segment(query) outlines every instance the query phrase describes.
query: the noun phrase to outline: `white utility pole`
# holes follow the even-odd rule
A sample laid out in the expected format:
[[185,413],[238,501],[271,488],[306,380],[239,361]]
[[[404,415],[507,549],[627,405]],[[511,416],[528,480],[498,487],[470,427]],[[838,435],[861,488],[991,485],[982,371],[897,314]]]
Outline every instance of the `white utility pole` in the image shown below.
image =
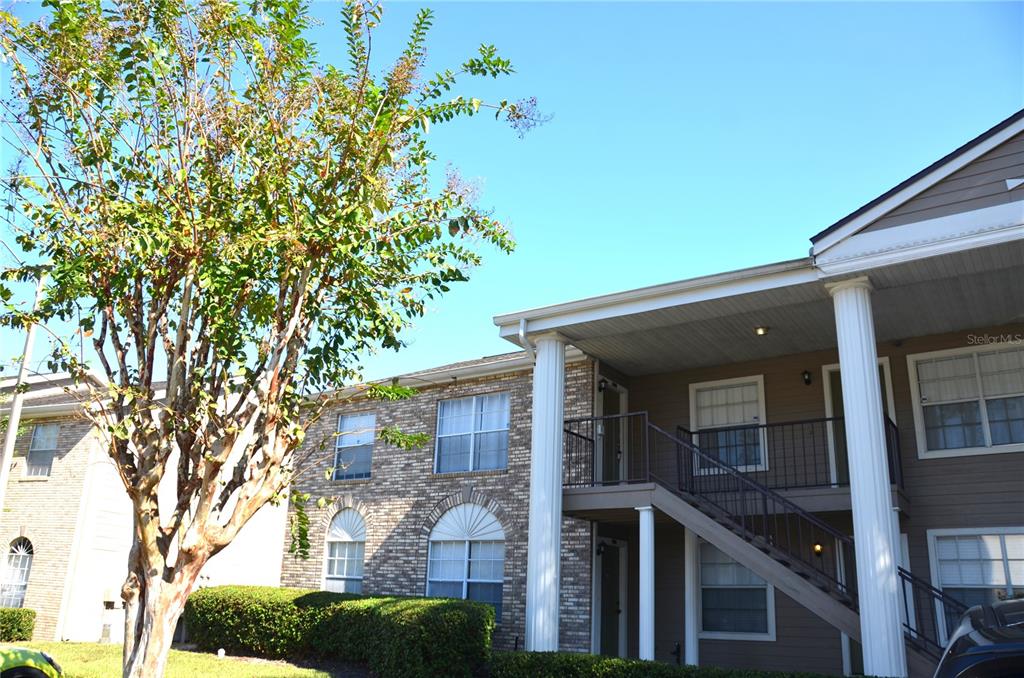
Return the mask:
[[[20,388],[26,379],[35,335],[36,323],[32,322],[28,326],[26,332],[26,339],[19,372],[15,384],[9,411],[7,426],[0,463],[0,515],[2,515],[18,429],[20,423],[23,395]],[[45,278],[45,273],[40,273],[32,310],[33,315],[37,310],[43,294]]]

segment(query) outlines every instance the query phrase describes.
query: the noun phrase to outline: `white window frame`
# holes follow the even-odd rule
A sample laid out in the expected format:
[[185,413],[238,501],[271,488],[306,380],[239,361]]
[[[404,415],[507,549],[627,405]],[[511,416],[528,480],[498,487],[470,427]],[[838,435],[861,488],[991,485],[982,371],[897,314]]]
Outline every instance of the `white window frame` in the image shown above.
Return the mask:
[[[52,475],[54,458],[55,459],[59,448],[60,422],[41,422],[33,425],[33,427],[28,450],[25,456],[25,462],[24,477],[31,479],[47,479]],[[56,430],[55,442],[53,448],[36,448],[36,434],[40,427],[54,427]],[[52,453],[50,459],[50,463],[45,473],[29,473],[32,466],[31,457],[33,452],[45,452]]]
[[971,354],[975,355],[1012,348],[1014,345],[1000,344],[987,344],[983,345],[962,347],[907,355],[908,372],[915,430],[916,443],[918,458],[925,459],[1021,452],[1024,451],[1024,443],[1013,443],[998,445],[991,445],[990,425],[984,403],[985,397],[981,384],[980,370],[977,359],[975,359],[975,376],[978,381],[978,398],[983,434],[986,442],[986,446],[940,450],[928,450],[923,410],[918,380],[917,363],[931,359]]
[[[24,537],[19,537],[11,541],[4,556],[2,581],[0,585],[4,588],[16,587],[20,596],[17,605],[10,607],[23,608],[27,594],[27,589],[30,581],[31,571],[34,559],[34,544],[28,539]],[[20,566],[12,571],[10,560],[12,556],[19,558],[19,563],[24,563],[27,557],[27,566]],[[13,553],[15,545],[21,542],[27,545],[27,552],[21,553]],[[24,573],[24,578],[20,577],[17,581],[8,580],[13,572]],[[5,596],[0,602],[7,602]]]
[[[497,517],[487,508],[475,503],[459,504],[448,510],[440,517],[428,536],[428,549],[424,582],[424,596],[430,596],[430,582],[461,583],[462,599],[469,600],[468,592],[470,583],[499,584],[501,593],[500,615],[496,606],[495,624],[499,624],[506,607],[505,600],[505,571],[508,564],[508,543],[505,531]],[[463,543],[463,575],[462,579],[430,578],[430,566],[434,543]],[[502,570],[500,579],[470,578],[470,543],[500,543],[502,547]]]
[[[324,544],[321,590],[327,590],[327,582],[331,580],[336,581],[360,581],[360,594],[364,593],[362,585],[365,580],[365,572],[366,558],[365,554],[366,532],[366,518],[356,509],[349,507],[336,512],[329,522]],[[363,544],[362,574],[358,577],[347,576],[343,577],[330,575],[330,543]],[[361,535],[357,534],[354,538],[351,534],[349,539],[331,539],[331,526],[335,518],[342,513],[349,510],[353,511],[359,518],[361,522]]]
[[[732,640],[766,642],[776,642],[775,590],[773,585],[766,581],[764,585],[766,592],[767,633],[740,632],[705,631],[703,625],[703,597],[704,587],[699,570],[697,574],[698,588],[697,614],[698,622],[698,638],[714,640]],[[741,588],[760,589],[762,586],[733,586],[729,587],[710,587],[713,588]],[[702,560],[698,551],[697,565],[702,568]],[[700,544],[709,543],[704,540],[698,540],[698,549],[700,549]]]
[[[697,417],[697,390],[710,389],[746,384],[756,383],[758,394],[758,420],[761,455],[761,464],[740,466],[734,467],[741,472],[760,472],[769,470],[767,438],[764,427],[767,423],[764,381],[763,374],[709,381],[689,383],[689,403],[691,431],[694,435],[693,443],[699,447],[699,434],[700,430]],[[723,473],[715,468],[701,468],[695,459],[694,467],[696,475],[711,475]],[[704,429],[708,431],[716,430],[715,428]]]
[[[506,550],[506,544],[505,540],[489,539],[441,539],[435,540],[431,539],[428,546],[428,566],[426,591],[429,596],[430,582],[449,583],[461,583],[462,587],[461,599],[468,600],[468,590],[470,584],[497,584],[501,585],[502,596],[504,596],[504,577],[497,579],[488,579],[474,578],[470,576],[470,554],[471,544],[502,544],[502,567],[504,571]],[[458,579],[431,578],[429,569],[432,553],[435,543],[461,543],[464,547],[462,559],[464,576]]]
[[[939,561],[937,551],[937,541],[938,537],[957,536],[983,536],[990,535],[995,536],[1018,535],[1024,534],[1024,526],[1000,526],[1002,527],[960,528],[948,528],[930,529],[926,531],[931,582],[935,588],[942,590],[941,580],[939,576]],[[936,602],[934,611],[937,621],[940,642],[944,645],[948,640],[949,629],[946,628],[946,616],[941,604]],[[1013,588],[1007,573],[1008,588]]]
[[[333,461],[333,471],[331,474],[331,481],[338,482],[367,480],[372,477],[372,466],[373,454],[376,443],[376,411],[359,411],[355,412],[347,412],[338,414],[336,433],[336,438]],[[365,445],[342,445],[343,433],[352,433],[344,431],[342,423],[345,417],[359,417],[368,415],[373,416],[374,420],[374,425],[373,436],[369,445],[371,449],[370,456],[370,472],[367,476],[337,477],[339,468],[339,455],[342,450],[355,447],[364,447]]]
[[[509,440],[511,425],[511,392],[503,390],[486,393],[442,399],[438,401],[435,422],[435,443],[433,473],[438,474],[448,474],[478,472],[502,472],[508,469]],[[473,426],[476,426],[476,407],[478,398],[502,395],[507,395],[508,415],[509,425],[504,428],[480,430],[473,429],[467,432],[440,435],[441,411],[441,403],[444,402],[471,399],[473,407]],[[492,469],[482,469],[476,468],[478,461],[476,455],[475,441],[478,434],[502,432],[503,431],[509,434],[506,439],[506,457],[504,466]],[[442,438],[462,436],[470,435],[469,468],[446,471],[440,471],[440,443]]]

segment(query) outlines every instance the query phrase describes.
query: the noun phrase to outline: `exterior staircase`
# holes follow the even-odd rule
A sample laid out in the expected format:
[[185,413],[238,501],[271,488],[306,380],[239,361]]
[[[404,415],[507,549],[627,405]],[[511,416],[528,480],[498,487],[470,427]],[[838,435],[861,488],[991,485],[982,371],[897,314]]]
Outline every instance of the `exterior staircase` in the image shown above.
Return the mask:
[[[690,529],[852,639],[860,641],[853,538],[737,469],[648,421],[646,412],[609,417],[566,420],[565,430],[565,488],[594,488],[620,494],[636,507],[636,490],[645,493],[644,499],[661,512]],[[942,651],[939,614],[955,619],[966,607],[900,567],[899,574],[903,597],[903,621],[907,644],[908,669],[911,676],[930,676]],[[600,473],[601,460],[627,459],[614,473]]]

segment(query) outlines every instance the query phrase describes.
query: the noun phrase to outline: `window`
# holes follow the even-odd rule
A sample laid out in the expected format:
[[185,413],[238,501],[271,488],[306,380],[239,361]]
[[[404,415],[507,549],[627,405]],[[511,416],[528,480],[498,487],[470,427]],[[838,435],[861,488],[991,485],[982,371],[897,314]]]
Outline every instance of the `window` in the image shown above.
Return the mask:
[[360,413],[358,414],[343,414],[339,418],[334,464],[333,480],[363,479],[371,477],[371,464],[375,430],[375,413]]
[[486,395],[440,401],[438,410],[437,441],[435,472],[440,473],[496,469],[504,469],[507,465],[509,414],[509,393],[497,393]]
[[[929,530],[933,569],[933,579],[942,590],[968,606],[992,603],[1001,600],[1024,597],[1024,528],[1005,528],[988,530]],[[952,630],[958,621],[955,614],[947,610],[945,616],[946,630]]]
[[431,531],[429,542],[427,589],[428,596],[470,599],[494,605],[496,618],[500,623],[502,604],[504,565],[504,532],[497,518],[483,507],[475,504],[462,504],[446,512]]
[[701,637],[712,638],[759,640],[775,640],[774,589],[752,572],[727,556],[710,543],[701,542],[700,549],[701,615]]
[[919,454],[923,456],[946,456],[1024,450],[1024,347],[1004,348],[997,347],[948,351],[908,356],[915,412]]
[[3,580],[2,590],[0,590],[0,607],[19,608],[23,606],[31,568],[33,555],[33,547],[30,541],[24,538],[19,538],[11,542],[7,559]]
[[337,592],[361,593],[364,567],[365,523],[361,515],[355,509],[344,509],[334,516],[329,527],[326,546],[326,559],[325,590]]
[[[690,421],[694,429],[697,446],[706,454],[743,471],[763,471],[768,467],[762,426],[765,422],[763,378],[759,376],[736,379],[690,384]],[[709,463],[698,458],[697,468],[703,467],[704,472],[715,472]]]
[[59,424],[52,423],[50,424],[38,424],[34,427],[26,462],[26,475],[32,477],[45,477],[50,475],[54,456],[57,448]]

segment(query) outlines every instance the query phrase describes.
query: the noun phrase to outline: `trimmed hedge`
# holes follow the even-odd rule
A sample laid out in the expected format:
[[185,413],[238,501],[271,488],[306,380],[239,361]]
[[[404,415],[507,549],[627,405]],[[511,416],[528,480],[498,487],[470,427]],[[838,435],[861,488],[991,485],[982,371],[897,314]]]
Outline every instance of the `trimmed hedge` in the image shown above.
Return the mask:
[[28,641],[32,639],[36,615],[34,610],[22,608],[0,608],[0,642],[11,642]]
[[421,598],[369,597],[308,590],[265,587],[224,586],[201,589],[190,596],[184,613],[190,635],[201,650],[214,651],[223,647],[228,653],[274,658],[324,658],[368,664],[379,677],[470,676],[488,662],[495,615],[492,606],[461,600]]
[[710,666],[704,667],[681,666],[649,661],[619,659],[587,654],[567,653],[497,652],[493,655],[490,667],[490,678],[827,678],[820,674],[729,669]]

